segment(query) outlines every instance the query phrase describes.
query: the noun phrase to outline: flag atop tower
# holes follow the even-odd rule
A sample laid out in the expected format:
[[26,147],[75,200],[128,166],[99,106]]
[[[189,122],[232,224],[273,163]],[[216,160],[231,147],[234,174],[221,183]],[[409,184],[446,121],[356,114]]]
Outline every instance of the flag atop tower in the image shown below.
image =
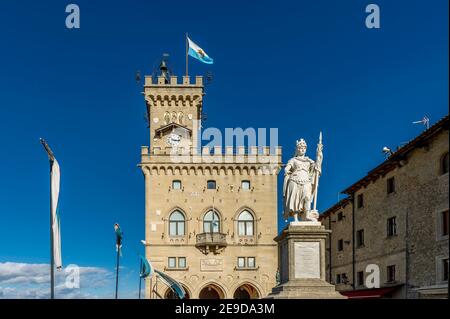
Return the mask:
[[201,48],[188,37],[187,36],[188,44],[188,55],[193,57],[199,60],[204,63],[209,64],[213,64],[213,59],[208,56],[205,51]]

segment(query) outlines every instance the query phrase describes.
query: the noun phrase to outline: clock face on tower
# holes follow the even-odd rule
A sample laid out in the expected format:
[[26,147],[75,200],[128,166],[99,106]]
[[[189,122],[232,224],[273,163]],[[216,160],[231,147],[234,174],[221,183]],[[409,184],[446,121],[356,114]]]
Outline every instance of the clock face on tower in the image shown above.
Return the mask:
[[171,133],[167,138],[167,143],[168,145],[173,147],[177,147],[181,141],[181,136],[177,134],[173,133]]

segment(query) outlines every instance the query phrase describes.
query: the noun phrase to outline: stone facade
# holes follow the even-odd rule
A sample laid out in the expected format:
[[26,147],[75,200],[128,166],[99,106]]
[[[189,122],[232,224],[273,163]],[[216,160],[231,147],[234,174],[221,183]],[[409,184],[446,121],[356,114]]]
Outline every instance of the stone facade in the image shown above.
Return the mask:
[[[277,246],[273,239],[277,234],[277,176],[281,166],[281,148],[271,149],[265,147],[260,149],[252,148],[248,151],[243,148],[234,149],[230,147],[209,149],[199,145],[200,124],[204,91],[202,77],[197,77],[192,84],[189,77],[183,77],[181,84],[176,77],[160,77],[155,81],[150,77],[146,77],[143,93],[147,104],[150,132],[150,147],[142,147],[140,165],[145,177],[145,222],[146,256],[155,268],[165,272],[183,285],[189,298],[261,298],[267,295],[275,284],[277,269]],[[165,286],[153,279],[146,282],[146,298],[171,298],[171,293]],[[174,133],[181,138],[175,137],[176,146],[170,138]]]
[[[341,291],[360,291],[347,294],[356,296],[371,295],[365,284],[367,265],[374,264],[379,267],[381,288],[380,292],[384,297],[401,298],[434,298],[447,297],[448,282],[443,279],[446,259],[448,264],[448,234],[444,235],[444,214],[449,208],[449,175],[445,168],[448,163],[449,140],[448,131],[448,115],[425,132],[395,152],[383,163],[373,170],[365,177],[342,192],[349,196],[321,214],[321,221],[332,233],[328,248],[327,260],[328,278]],[[363,243],[358,237],[363,229]]]

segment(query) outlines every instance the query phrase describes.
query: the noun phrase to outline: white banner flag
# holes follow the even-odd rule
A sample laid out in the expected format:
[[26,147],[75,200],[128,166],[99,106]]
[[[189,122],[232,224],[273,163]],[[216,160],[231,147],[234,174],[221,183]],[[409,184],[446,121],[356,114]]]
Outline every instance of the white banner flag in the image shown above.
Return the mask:
[[53,246],[54,262],[57,269],[61,270],[62,266],[61,249],[60,224],[60,218],[58,208],[58,204],[60,188],[60,168],[57,161],[54,157],[51,160],[51,192],[52,214],[52,220],[53,242]]

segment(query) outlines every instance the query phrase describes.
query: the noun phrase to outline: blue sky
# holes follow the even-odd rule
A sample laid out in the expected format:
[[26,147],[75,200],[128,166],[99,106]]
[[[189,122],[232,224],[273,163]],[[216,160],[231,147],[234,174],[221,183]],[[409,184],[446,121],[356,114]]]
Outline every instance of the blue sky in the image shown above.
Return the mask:
[[[309,155],[313,157],[319,130],[324,134],[324,162],[319,194],[319,209],[324,210],[337,201],[338,193],[383,161],[382,146],[395,148],[420,133],[423,127],[410,123],[427,115],[433,123],[448,113],[448,1],[347,1],[240,1],[212,2],[135,0],[131,1],[73,1],[81,8],[81,28],[76,30],[65,29],[65,1],[3,1],[0,5],[0,132],[2,139],[0,150],[0,219],[3,241],[0,251],[0,297],[39,297],[48,286],[44,279],[32,288],[40,293],[20,296],[20,280],[11,280],[11,269],[20,264],[29,277],[28,264],[39,264],[41,275],[49,258],[48,211],[48,162],[38,137],[46,138],[56,154],[62,170],[61,202],[63,262],[97,270],[100,284],[92,288],[85,279],[79,296],[113,296],[114,246],[113,223],[120,222],[124,232],[123,280],[121,284],[121,297],[136,297],[138,254],[144,252],[138,241],[144,237],[144,189],[142,173],[137,167],[141,145],[148,145],[148,133],[144,119],[145,108],[140,86],[133,80],[136,70],[149,75],[163,52],[170,53],[170,66],[178,76],[184,73],[185,31],[214,59],[215,65],[210,66],[190,60],[190,75],[213,71],[213,82],[207,86],[204,107],[208,117],[205,126],[223,129],[227,127],[279,128],[279,144],[284,147],[283,160],[287,161],[293,152],[295,140],[304,137],[311,146]],[[381,8],[381,30],[365,28],[365,5],[376,2]]]

